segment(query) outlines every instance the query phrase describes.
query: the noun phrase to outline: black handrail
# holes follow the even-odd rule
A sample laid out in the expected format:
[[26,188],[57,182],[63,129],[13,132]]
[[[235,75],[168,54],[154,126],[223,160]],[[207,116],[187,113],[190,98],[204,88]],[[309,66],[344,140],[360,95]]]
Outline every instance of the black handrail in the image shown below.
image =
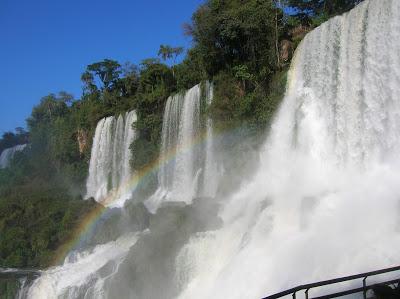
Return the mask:
[[310,289],[319,287],[338,283],[358,279],[363,279],[363,286],[359,288],[354,289],[345,291],[323,296],[317,297],[312,298],[315,299],[319,299],[334,298],[360,292],[364,292],[364,298],[366,298],[366,292],[370,289],[377,285],[384,284],[393,284],[400,281],[400,279],[388,281],[378,284],[367,286],[366,281],[368,277],[400,270],[400,266],[383,269],[360,274],[343,277],[302,285],[265,297],[262,299],[275,299],[290,295],[295,299],[297,292],[304,290],[305,292],[306,299],[309,299],[308,293]]

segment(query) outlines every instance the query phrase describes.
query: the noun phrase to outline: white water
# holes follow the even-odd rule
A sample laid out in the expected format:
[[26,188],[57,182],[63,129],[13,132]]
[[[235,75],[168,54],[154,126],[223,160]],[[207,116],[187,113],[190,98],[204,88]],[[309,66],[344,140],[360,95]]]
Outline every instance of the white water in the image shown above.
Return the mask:
[[[215,196],[217,187],[216,164],[214,157],[214,147],[213,128],[211,119],[206,119],[205,125],[201,119],[201,105],[211,105],[213,94],[213,87],[208,81],[205,85],[204,103],[202,103],[201,85],[197,85],[184,93],[177,94],[168,98],[164,114],[162,132],[162,140],[160,157],[161,165],[159,173],[159,181],[160,187],[154,195],[146,202],[146,206],[152,211],[155,211],[161,202],[168,201],[191,203],[192,199],[198,196],[207,196],[211,197]],[[203,131],[206,131],[206,136],[202,136]]]
[[[213,122],[211,118],[207,118],[206,123],[206,137],[204,165],[203,182],[202,190],[201,191],[201,195],[207,197],[216,197],[219,179],[218,163],[215,155],[216,150],[215,146],[215,142]],[[208,106],[211,105],[213,98],[213,86],[208,81],[206,84],[206,101]]]
[[4,168],[8,167],[9,164],[14,156],[16,152],[23,151],[27,145],[28,144],[23,144],[21,145],[17,145],[13,147],[9,148],[3,150],[0,156],[0,168]]
[[[151,242],[142,239],[141,253],[132,248],[129,255],[125,253],[130,241],[119,256],[114,241],[97,247],[90,254],[76,257],[42,278],[30,289],[31,298],[73,298],[71,294],[85,298],[120,298],[119,294],[128,294],[127,290],[139,286],[136,281],[150,284],[139,288],[146,298],[160,298],[144,288],[157,290],[161,278],[152,279],[161,269],[165,280],[175,284],[179,290],[177,297],[182,299],[211,298],[259,298],[300,284],[396,265],[400,262],[400,159],[398,149],[400,145],[400,0],[367,0],[349,14],[332,19],[307,35],[299,47],[292,62],[286,95],[275,119],[270,134],[260,155],[260,166],[250,184],[243,185],[231,198],[219,199],[222,225],[214,230],[199,229],[184,239],[185,229],[193,232],[193,227],[184,227],[186,214],[178,215],[177,225],[167,212],[154,215],[150,229]],[[181,200],[190,204],[189,196],[199,191],[196,175],[214,165],[215,154],[200,155],[195,151],[176,159],[170,168],[160,169],[160,184],[166,193],[185,192]],[[175,101],[170,99],[167,104],[163,128],[162,150],[164,154],[196,130],[196,123],[182,125],[182,121],[193,121],[197,103],[183,101],[196,99],[197,92],[195,88]],[[164,256],[172,250],[171,244],[184,243],[177,251],[173,261],[162,263]],[[97,278],[106,262],[117,266],[106,272],[108,284]],[[187,214],[206,222],[213,218],[206,213]],[[152,202],[156,204],[169,199],[164,194]],[[196,166],[196,154],[208,166]],[[208,181],[217,171],[213,170],[203,178]],[[83,285],[97,286],[88,293]],[[202,152],[208,153],[208,146],[203,146]],[[188,185],[179,184],[178,179],[184,180]],[[213,123],[207,121],[206,132]],[[153,251],[153,247],[161,248],[161,252]],[[118,291],[109,291],[115,284]]]
[[118,267],[123,261],[129,250],[138,240],[139,234],[128,234],[122,236],[115,241],[96,246],[93,250],[76,253],[71,253],[66,259],[63,265],[51,268],[48,270],[38,279],[34,283],[30,288],[27,297],[40,299],[51,298],[63,298],[67,299],[84,298],[104,298],[104,294],[103,290],[108,278],[118,271]]
[[400,151],[400,0],[374,0],[365,2],[345,16],[332,19],[307,35],[299,47],[292,63],[286,96],[273,124],[272,131],[261,155],[261,164],[256,177],[229,200],[221,212],[224,222],[223,228],[218,231],[194,236],[182,250],[177,260],[180,269],[188,278],[180,298],[259,298],[300,284],[397,265],[400,261]]
[[[100,120],[96,128],[95,135],[93,141],[89,170],[89,176],[87,180],[87,193],[86,197],[93,197],[98,201],[102,201],[112,193],[114,198],[121,198],[118,202],[122,202],[131,196],[130,191],[126,187],[126,183],[132,176],[130,165],[130,161],[132,157],[130,148],[129,148],[135,137],[135,131],[132,126],[136,119],[136,111],[126,112],[125,116],[119,115],[118,118],[112,116]],[[113,205],[117,204],[114,200]]]

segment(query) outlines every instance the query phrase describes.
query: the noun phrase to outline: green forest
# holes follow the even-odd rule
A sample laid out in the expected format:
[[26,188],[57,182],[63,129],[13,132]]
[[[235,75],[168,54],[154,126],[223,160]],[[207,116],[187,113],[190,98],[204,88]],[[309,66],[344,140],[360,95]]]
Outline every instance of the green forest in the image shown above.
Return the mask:
[[284,94],[287,72],[293,53],[305,34],[329,18],[347,11],[362,1],[356,0],[207,0],[193,14],[191,20],[183,25],[183,34],[192,37],[192,47],[186,50],[178,45],[160,45],[158,57],[151,57],[142,61],[138,65],[107,59],[89,64],[81,75],[82,93],[78,99],[64,91],[54,94],[45,95],[32,110],[26,128],[18,128],[13,132],[5,132],[0,140],[0,154],[4,149],[20,144],[30,144],[23,152],[17,153],[8,168],[0,169],[0,267],[43,268],[49,266],[55,251],[70,235],[75,225],[92,209],[99,205],[93,199],[83,200],[92,140],[97,122],[104,117],[135,109],[139,118],[134,125],[139,135],[130,147],[135,154],[131,164],[134,169],[139,170],[158,158],[164,107],[167,99],[170,95],[187,89],[205,80],[213,81],[215,90],[214,99],[206,113],[212,118],[218,128],[240,127],[244,137],[258,139],[264,133]]

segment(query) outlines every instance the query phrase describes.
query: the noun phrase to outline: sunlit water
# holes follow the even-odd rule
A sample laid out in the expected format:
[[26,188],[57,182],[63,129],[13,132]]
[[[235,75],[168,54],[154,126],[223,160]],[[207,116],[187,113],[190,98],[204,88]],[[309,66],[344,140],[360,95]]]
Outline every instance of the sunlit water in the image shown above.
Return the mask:
[[[216,198],[217,205],[212,205],[212,201],[205,201],[184,207],[178,205],[162,208],[150,218],[149,230],[143,235],[123,236],[115,241],[95,247],[93,251],[65,262],[62,266],[47,271],[30,289],[30,298],[259,298],[300,284],[397,265],[400,259],[400,103],[400,2],[396,0],[367,0],[348,14],[332,19],[307,35],[297,50],[290,70],[286,95],[272,125],[272,129],[260,154],[260,164],[253,179],[228,198]],[[185,138],[179,119],[185,119],[185,110],[188,104],[168,102],[170,113],[181,113],[175,117],[174,141]],[[161,184],[172,186],[172,190],[182,182],[175,182],[182,176],[161,177]],[[178,193],[189,203],[193,190],[188,190],[190,194]],[[195,165],[188,162],[191,154],[176,164]],[[185,179],[193,180],[194,167],[190,165],[190,173]],[[157,206],[165,199],[160,197]],[[100,275],[102,279],[92,279]]]

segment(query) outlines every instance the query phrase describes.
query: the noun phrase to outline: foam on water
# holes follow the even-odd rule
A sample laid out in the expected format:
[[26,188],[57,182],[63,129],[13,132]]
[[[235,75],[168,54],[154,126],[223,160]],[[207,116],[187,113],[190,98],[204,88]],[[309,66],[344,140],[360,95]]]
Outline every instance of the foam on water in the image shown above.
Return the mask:
[[39,298],[43,299],[62,298],[69,298],[71,299],[80,297],[85,298],[103,298],[103,294],[102,290],[106,281],[110,277],[117,271],[120,264],[124,259],[129,250],[137,241],[139,234],[132,233],[122,236],[115,241],[101,245],[97,245],[94,249],[82,252],[75,252],[70,254],[62,265],[49,269],[38,279],[34,283],[29,289],[28,298]]

